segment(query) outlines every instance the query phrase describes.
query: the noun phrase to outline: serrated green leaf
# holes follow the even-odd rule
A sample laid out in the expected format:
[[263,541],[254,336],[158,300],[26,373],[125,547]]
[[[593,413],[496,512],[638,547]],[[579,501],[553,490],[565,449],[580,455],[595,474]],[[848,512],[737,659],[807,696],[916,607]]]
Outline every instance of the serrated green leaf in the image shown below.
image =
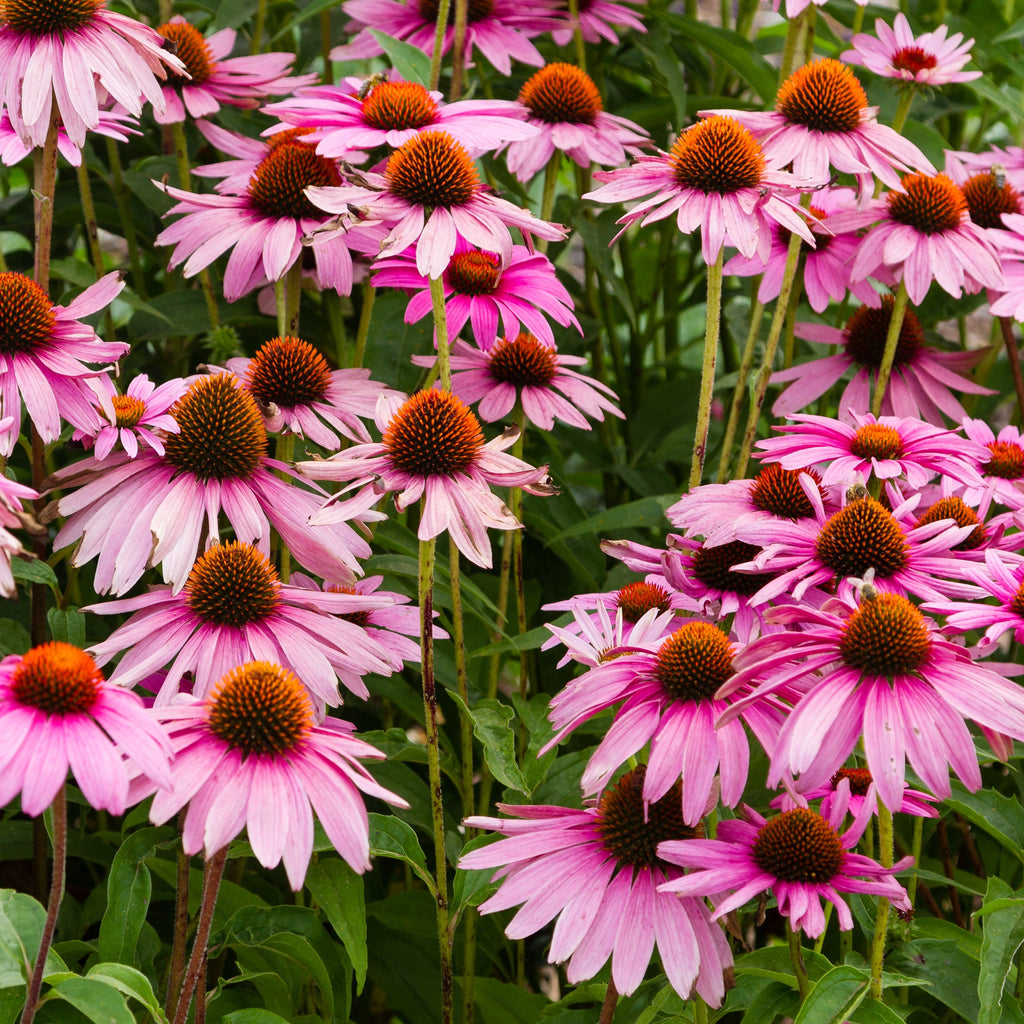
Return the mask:
[[870,978],[862,972],[850,966],[842,965],[832,969],[816,982],[804,1002],[795,1020],[795,1024],[831,1024],[846,1020],[867,995]]
[[472,709],[468,708],[457,693],[450,692],[451,697],[462,713],[468,716],[472,722],[474,735],[482,745],[485,761],[494,778],[505,786],[528,795],[526,783],[518,766],[515,749],[515,734],[510,724],[516,715],[513,708],[495,699],[485,699],[478,702]]
[[307,871],[305,884],[344,945],[355,972],[358,992],[362,992],[368,963],[364,883],[362,876],[357,874],[343,861],[337,858],[322,858]]
[[429,87],[431,71],[431,59],[417,47],[371,28],[370,33],[384,50],[392,65],[405,80]]

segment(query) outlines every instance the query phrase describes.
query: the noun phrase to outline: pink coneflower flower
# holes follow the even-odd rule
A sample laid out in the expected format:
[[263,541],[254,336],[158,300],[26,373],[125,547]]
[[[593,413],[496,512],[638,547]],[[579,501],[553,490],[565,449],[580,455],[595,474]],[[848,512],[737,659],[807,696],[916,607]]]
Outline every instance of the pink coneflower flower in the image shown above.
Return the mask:
[[[585,795],[601,792],[624,762],[651,743],[642,797],[650,804],[662,798],[682,776],[682,819],[691,826],[699,821],[712,794],[716,772],[721,776],[721,801],[731,808],[742,798],[749,766],[749,744],[742,723],[735,721],[716,729],[715,723],[728,706],[713,696],[731,678],[736,647],[719,627],[702,621],[687,621],[666,638],[641,643],[635,632],[615,657],[581,674],[551,699],[549,716],[556,733],[549,747],[600,712],[619,704],[612,724],[591,757],[580,783]],[[783,718],[780,709],[758,704],[746,721],[765,749],[770,751]]]
[[316,81],[316,73],[297,76],[288,76],[296,55],[285,52],[269,52],[230,58],[237,34],[234,29],[225,28],[206,38],[179,14],[156,30],[172,45],[172,51],[184,64],[187,77],[171,73],[163,86],[164,110],[154,110],[156,122],[163,124],[185,121],[187,117],[202,118],[216,114],[223,104],[243,108],[256,108],[264,96],[285,94]]
[[668,589],[656,583],[646,581],[631,583],[616,592],[580,595],[563,602],[556,602],[543,605],[544,610],[570,610],[574,620],[564,627],[549,623],[544,626],[553,634],[540,648],[545,651],[561,643],[566,652],[557,664],[560,669],[572,661],[593,668],[619,655],[618,649],[631,642],[634,636],[638,644],[656,644],[672,632],[677,624],[675,609],[681,606]]
[[956,181],[980,172],[994,173],[1005,177],[1017,190],[1024,189],[1024,147],[1019,146],[997,147],[993,146],[984,152],[979,153],[946,150],[945,163],[947,173]]
[[988,460],[979,460],[977,468],[983,479],[980,486],[959,486],[951,483],[946,489],[948,493],[958,493],[968,505],[977,508],[980,516],[987,516],[993,501],[1013,510],[1024,509],[1024,438],[1017,427],[1010,425],[1003,427],[997,436],[984,420],[965,418],[962,425],[967,438],[987,449],[990,454]]
[[[823,7],[827,2],[827,0],[786,0],[785,5],[785,17],[788,19],[794,19],[813,3],[816,7]],[[780,0],[773,0],[773,11],[778,14],[780,7]],[[867,0],[857,0],[858,6],[867,6]]]
[[[189,856],[204,849],[207,859],[224,847],[245,827],[253,855],[267,869],[283,861],[289,883],[295,891],[301,889],[312,852],[315,813],[334,848],[355,872],[363,872],[370,868],[367,814],[362,793],[401,807],[409,806],[401,797],[378,785],[358,759],[382,759],[385,755],[354,735],[354,725],[332,717],[316,724],[308,693],[293,673],[275,664],[254,660],[235,669],[203,701],[182,694],[173,706],[157,709],[156,715],[167,727],[175,753],[171,789],[156,794],[149,814],[153,823],[162,824],[187,805],[182,840],[184,850]],[[152,788],[141,782],[134,787],[139,797],[148,795]]]
[[862,739],[865,758],[883,804],[897,811],[903,798],[907,760],[932,793],[941,799],[950,796],[949,765],[970,791],[982,785],[974,741],[963,719],[972,719],[986,730],[1024,739],[1024,690],[995,672],[974,663],[967,649],[939,637],[934,621],[925,617],[907,598],[864,588],[859,605],[837,599],[816,612],[796,605],[775,610],[774,615],[791,629],[754,642],[736,658],[737,673],[724,689],[755,685],[753,693],[733,703],[724,721],[784,687],[800,687],[805,692],[789,715],[773,751],[767,784],[776,785],[787,772],[800,773],[799,788],[804,791],[826,783]]
[[368,173],[364,179],[365,185],[308,188],[306,193],[317,207],[331,214],[346,214],[351,204],[365,208],[368,215],[394,226],[380,245],[380,256],[390,256],[414,245],[418,272],[435,279],[444,272],[457,248],[459,238],[499,256],[504,265],[512,258],[512,240],[508,230],[514,226],[527,238],[534,236],[557,241],[566,235],[565,228],[544,221],[488,192],[465,148],[444,131],[418,134],[391,155],[383,175]]
[[[644,33],[647,31],[639,14],[631,5],[613,2],[609,0],[579,0],[578,7],[580,31],[584,42],[595,44],[605,40],[613,45],[620,41],[612,25]],[[569,18],[569,27],[552,29],[551,36],[557,45],[566,46],[573,38],[574,30],[568,10],[568,5],[564,3],[565,12]],[[639,5],[645,0],[635,0]]]
[[884,199],[868,201],[863,213],[850,213],[841,218],[849,227],[875,223],[862,240],[851,268],[851,280],[862,280],[882,267],[897,280],[905,284],[910,301],[916,305],[923,301],[933,280],[954,297],[959,298],[965,288],[972,293],[983,287],[998,288],[1002,283],[999,254],[986,232],[971,221],[963,193],[946,174],[905,176],[894,191],[886,193]]
[[[3,110],[0,114],[0,161],[6,166],[13,166],[30,155],[35,147],[21,138],[15,130],[7,112]],[[98,124],[91,130],[98,134],[123,142],[133,135],[140,135],[137,118],[124,111],[114,111],[100,110]],[[62,125],[58,129],[57,145],[59,154],[74,167],[80,167],[82,160],[81,148],[71,140]]]
[[594,174],[595,179],[607,183],[582,198],[607,203],[644,199],[617,222],[627,226],[637,221],[644,225],[675,215],[680,232],[689,233],[701,228],[703,258],[708,265],[714,264],[724,244],[731,244],[749,258],[756,253],[764,262],[770,253],[772,224],[778,224],[813,244],[814,238],[802,215],[784,195],[797,192],[798,179],[774,169],[778,164],[769,162],[751,133],[732,117],[714,115],[696,123],[680,134],[670,153],[639,157],[630,167]]
[[[260,411],[253,397],[237,385],[235,376],[225,373],[196,379],[170,411],[181,430],[164,438],[164,456],[144,450],[134,459],[117,452],[98,462],[93,456],[59,471],[49,481],[60,489],[78,488],[60,499],[53,514],[68,516],[54,540],[55,550],[79,541],[72,564],[80,565],[99,555],[94,582],[96,592],[122,594],[134,584],[149,565],[162,565],[164,577],[177,591],[184,585],[199,552],[218,537],[223,512],[239,541],[256,544],[267,554],[272,524],[298,563],[339,580],[350,579],[371,548],[339,515],[332,527],[312,531],[306,521],[322,502],[322,494],[283,482],[273,471],[289,473],[289,466],[267,458],[268,439]],[[364,510],[362,518],[381,518]]]
[[595,805],[579,810],[565,807],[498,805],[510,818],[473,817],[466,819],[466,826],[497,831],[507,838],[463,855],[458,865],[467,871],[498,867],[499,890],[478,908],[485,914],[523,904],[505,930],[513,940],[530,936],[555,919],[548,959],[555,964],[567,960],[567,978],[573,984],[589,979],[612,957],[611,976],[619,993],[630,994],[640,985],[656,946],[669,981],[678,994],[687,999],[693,991],[713,1007],[724,999],[724,972],[732,966],[732,954],[720,928],[710,923],[710,913],[702,900],[660,895],[660,885],[681,874],[657,857],[658,844],[698,834],[681,819],[679,783],[653,805],[642,798],[646,767],[642,765],[628,773]]
[[[892,296],[884,296],[880,308],[859,307],[841,330],[822,324],[796,324],[796,336],[816,343],[839,346],[840,352],[773,373],[771,384],[789,383],[771,408],[774,416],[785,417],[805,408],[824,394],[852,368],[855,372],[839,400],[839,417],[849,421],[852,412],[867,413],[883,354],[894,302]],[[880,413],[885,416],[916,417],[941,425],[944,416],[959,422],[967,415],[953,391],[971,394],[993,394],[991,390],[976,384],[966,373],[980,359],[980,352],[939,352],[925,343],[924,331],[913,309],[906,309],[889,382]]]
[[352,508],[362,510],[388,492],[395,492],[395,507],[400,512],[423,498],[418,538],[426,541],[447,530],[461,552],[476,564],[489,569],[493,560],[487,528],[518,529],[522,525],[490,489],[490,485],[523,487],[528,493],[547,495],[555,492],[548,482],[547,466],[537,469],[505,452],[519,434],[513,429],[485,444],[478,420],[463,402],[454,394],[432,389],[419,392],[401,403],[387,394],[378,401],[376,421],[383,435],[382,442],[354,446],[326,460],[297,463],[298,471],[314,479],[352,482],[347,489],[360,488],[354,498],[330,501],[314,518],[313,523],[329,523],[350,517]]
[[919,489],[940,473],[967,485],[980,486],[982,481],[975,466],[989,458],[987,449],[952,430],[947,430],[922,422],[916,418],[862,416],[852,412],[854,427],[827,417],[803,414],[791,416],[793,423],[773,428],[785,436],[758,441],[759,457],[766,463],[778,462],[784,469],[793,471],[818,466],[823,485],[844,484],[855,478],[865,480],[870,476],[882,481],[903,476],[910,488]]
[[[127,344],[102,341],[93,329],[79,320],[106,307],[125,286],[120,274],[112,273],[98,280],[65,306],[54,305],[43,290],[30,279],[16,272],[0,272],[0,415],[13,418],[13,429],[0,434],[0,456],[10,456],[19,436],[23,401],[34,427],[47,445],[60,437],[61,418],[86,431],[98,429],[103,422],[94,405],[96,396],[89,383],[109,370],[112,363],[130,351]],[[103,364],[92,370],[85,363]]]
[[[1018,321],[1024,321],[1024,217],[1020,212],[1024,204],[1024,199],[1007,182],[993,207],[1004,230],[992,232],[1002,259],[1003,284],[989,293],[989,311],[993,316],[1010,317]],[[1017,211],[1007,208],[1017,202]],[[1007,195],[1007,190],[1012,191],[1012,196]],[[991,175],[986,175],[990,180],[994,181]]]
[[[183,274],[191,277],[230,249],[224,276],[224,295],[231,302],[269,281],[279,281],[303,254],[302,240],[326,226],[331,219],[311,203],[305,191],[308,187],[338,185],[343,181],[336,162],[316,154],[298,135],[282,133],[269,144],[250,140],[243,161],[225,161],[223,173],[235,175],[221,184],[222,194],[198,194],[167,186],[160,186],[177,201],[166,216],[185,215],[159,233],[155,244],[175,247],[168,265],[172,268],[184,263]],[[375,250],[379,234],[357,225],[332,222],[333,231],[317,234],[311,251],[321,286],[349,295],[354,278],[350,248]],[[255,164],[255,147],[261,147],[265,155]]]
[[910,855],[888,868],[854,850],[871,819],[870,804],[865,803],[849,828],[839,832],[848,807],[848,791],[845,787],[827,817],[804,807],[785,811],[768,820],[749,807],[743,808],[744,817],[720,822],[715,840],[697,838],[663,842],[658,849],[660,857],[689,871],[661,885],[661,890],[693,898],[711,897],[716,906],[714,920],[738,908],[768,889],[775,894],[779,912],[811,939],[820,936],[826,925],[821,899],[834,905],[840,930],[853,929],[853,917],[842,893],[863,893],[885,897],[899,910],[909,911],[912,906],[905,890],[896,880],[894,874],[914,863]]
[[[459,341],[455,342],[451,353],[452,391],[469,405],[479,403],[477,411],[481,419],[490,423],[506,418],[519,402],[527,421],[545,430],[552,430],[556,419],[581,429],[591,429],[586,415],[603,422],[605,411],[623,419],[623,415],[613,402],[618,397],[605,385],[568,367],[586,365],[586,358],[558,354],[556,349],[543,343],[527,332],[520,332],[516,337],[501,339],[486,352]],[[413,357],[413,363],[432,367],[436,357]]]
[[23,656],[10,655],[0,662],[0,798],[5,806],[20,792],[22,809],[28,816],[38,816],[50,805],[65,782],[69,769],[90,806],[121,815],[129,802],[129,782],[132,771],[143,773],[154,788],[171,786],[168,760],[171,749],[166,735],[135,694],[106,683],[91,656],[67,643],[54,642],[35,647]]
[[899,171],[922,170],[932,175],[934,168],[918,148],[892,129],[876,121],[877,108],[869,107],[865,92],[852,70],[835,59],[824,58],[798,68],[780,87],[773,112],[735,111],[729,113],[751,130],[767,157],[784,166],[791,163],[795,175],[813,182],[827,182],[833,170],[854,174],[859,179],[861,195],[870,194],[876,177],[890,187],[899,187]]
[[617,166],[631,156],[640,155],[641,147],[651,144],[648,135],[640,126],[625,118],[604,112],[601,95],[592,79],[581,68],[565,63],[554,63],[541,68],[521,88],[517,103],[525,113],[527,123],[540,131],[537,137],[509,144],[506,151],[507,168],[522,182],[528,182],[549,162],[556,151],[563,151],[578,165],[587,168],[593,163],[603,166]]
[[957,32],[947,38],[947,25],[941,25],[934,31],[915,36],[905,15],[898,12],[891,28],[882,18],[875,20],[876,37],[863,33],[855,35],[851,41],[852,48],[842,53],[841,60],[866,67],[877,75],[894,78],[924,86],[939,86],[955,82],[970,81],[981,77],[982,72],[960,70],[969,62],[973,38],[963,42],[963,35]]
[[341,443],[338,434],[357,442],[370,441],[370,436],[361,419],[373,417],[379,395],[391,392],[385,384],[370,379],[370,371],[362,368],[331,370],[322,354],[308,342],[292,336],[272,338],[260,347],[253,358],[235,358],[226,362],[227,370],[237,375],[245,389],[256,399],[266,419],[267,429],[273,432],[285,430],[307,439],[331,451],[337,450]]
[[339,593],[325,593],[283,584],[267,557],[252,545],[233,542],[213,545],[196,560],[183,589],[176,593],[168,586],[156,586],[143,595],[86,607],[85,611],[113,615],[131,612],[131,618],[103,641],[90,648],[101,666],[126,650],[109,679],[127,688],[170,663],[170,667],[156,700],[163,705],[175,696],[186,673],[192,673],[194,695],[201,697],[226,673],[242,662],[264,657],[296,672],[319,705],[339,705],[338,681],[362,700],[370,695],[362,677],[370,672],[387,675],[399,668],[385,649],[345,616],[388,606],[390,598]]
[[[35,489],[0,474],[0,595],[13,598],[17,592],[11,564],[11,558],[26,554],[22,542],[9,531],[12,529],[28,528],[37,532],[40,528],[22,506],[23,501],[33,501],[39,498],[39,494]],[[13,428],[13,418],[0,419],[0,432]]]
[[[533,66],[542,66],[545,60],[529,39],[561,25],[558,0],[534,0],[525,8],[514,0],[474,0],[468,5],[465,57],[468,62],[475,47],[503,77],[511,75],[511,59]],[[358,60],[382,55],[384,51],[369,32],[367,26],[416,46],[430,54],[433,48],[438,12],[438,0],[347,0],[341,7],[352,20],[345,29],[356,34],[348,43],[332,50],[329,57],[333,60]],[[444,37],[442,54],[447,54],[454,42],[453,15]]]
[[[797,794],[785,791],[782,796],[772,801],[771,806],[789,810],[799,806],[807,806],[808,801],[821,799],[820,813],[827,818],[831,815],[833,807],[842,796],[843,790],[848,790],[848,813],[858,818],[865,803],[869,803],[872,815],[878,813],[877,791],[870,771],[865,768],[840,768],[826,784],[802,791]],[[895,811],[918,817],[938,818],[938,813],[932,805],[936,802],[935,796],[905,786],[901,803]]]
[[[528,331],[547,345],[554,346],[555,342],[548,318],[563,326],[573,325],[582,334],[582,329],[573,313],[573,300],[556,275],[554,266],[545,254],[530,251],[525,246],[513,245],[508,261],[504,263],[495,254],[480,251],[463,242],[457,242],[455,251],[442,275],[446,305],[446,319],[450,337],[456,337],[469,322],[478,346],[486,351],[501,337],[513,337],[521,330]],[[405,323],[413,323],[431,314],[432,304],[429,279],[416,269],[415,251],[375,261],[373,282],[376,287],[393,287],[414,291],[406,308]]]
[[[306,129],[308,139],[316,144],[318,154],[329,157],[359,158],[366,151],[385,146],[398,148],[421,132],[443,130],[474,156],[493,150],[509,140],[534,138],[539,129],[526,123],[524,113],[518,104],[502,100],[468,100],[445,103],[441,92],[427,90],[422,84],[400,80],[393,73],[389,79],[378,82],[349,77],[341,86],[323,85],[300,89],[291,98],[265,107],[264,111],[281,119],[285,124]],[[264,135],[282,130],[275,126]]]
[[[838,188],[816,190],[809,212],[814,216],[809,223],[815,242],[814,247],[803,244],[803,287],[809,304],[815,312],[822,313],[832,301],[841,302],[849,292],[860,302],[876,308],[882,299],[868,281],[851,282],[849,265],[861,240],[857,231],[832,231],[829,221],[832,215],[852,208],[856,202],[853,189]],[[758,291],[759,302],[769,303],[780,295],[789,245],[790,231],[776,224],[771,231],[771,247],[766,264],[756,256],[749,258],[737,253],[724,266],[723,273],[744,276],[762,275]]]
[[0,66],[5,69],[0,79],[0,107],[5,108],[17,134],[34,147],[44,146],[54,100],[67,136],[78,147],[84,143],[87,131],[96,130],[100,122],[100,90],[109,95],[135,117],[141,115],[143,98],[162,111],[164,102],[159,80],[171,72],[183,73],[184,64],[164,47],[164,39],[154,30],[130,18],[107,10],[105,0],[39,4],[31,0],[5,0],[0,21]]
[[[1024,239],[1020,239],[1020,228],[1024,220],[1024,197],[1005,177],[990,170],[985,170],[969,175],[963,172],[962,167],[957,161],[947,159],[947,171],[952,180],[959,186],[966,202],[971,221],[977,226],[984,229],[996,229],[989,237],[995,244],[1004,262],[1004,272],[1007,255],[1006,249],[1018,253],[1024,246]],[[1004,215],[1010,215],[1010,220],[1004,221]]]
[[163,434],[179,432],[179,426],[168,410],[183,396],[189,382],[180,378],[175,378],[157,386],[144,374],[133,379],[124,394],[119,394],[109,377],[97,378],[94,386],[98,389],[101,412],[107,421],[97,430],[76,429],[72,437],[93,448],[93,457],[98,461],[105,459],[118,443],[131,459],[138,455],[140,441],[159,455],[164,455]]

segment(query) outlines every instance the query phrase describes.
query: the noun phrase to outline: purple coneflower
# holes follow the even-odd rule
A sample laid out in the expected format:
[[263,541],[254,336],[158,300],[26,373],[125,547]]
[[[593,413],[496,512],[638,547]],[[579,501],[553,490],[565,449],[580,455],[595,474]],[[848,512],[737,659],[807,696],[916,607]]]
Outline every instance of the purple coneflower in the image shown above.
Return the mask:
[[[647,31],[638,11],[630,4],[615,3],[610,0],[578,0],[577,4],[580,32],[584,42],[595,44],[604,40],[613,44],[618,44],[619,38],[612,26],[621,27],[644,33]],[[556,44],[564,47],[573,39],[574,30],[568,8],[568,4],[564,4],[565,12],[569,19],[569,28],[552,28],[551,35]],[[646,0],[635,0],[636,4],[641,5]]]
[[[0,113],[0,161],[6,166],[13,166],[31,154],[35,147],[21,138],[15,130],[7,111],[3,109]],[[130,136],[142,134],[138,127],[138,119],[125,111],[114,111],[100,110],[98,124],[91,130],[97,134],[123,142],[128,140]],[[70,139],[62,124],[58,129],[57,144],[59,154],[74,167],[82,166],[82,149]]]
[[548,957],[554,964],[567,960],[567,978],[573,984],[592,978],[611,956],[611,977],[619,993],[630,994],[640,985],[656,947],[671,985],[685,999],[695,992],[711,1006],[719,1006],[724,996],[724,972],[732,966],[732,956],[721,929],[711,923],[709,910],[701,900],[659,894],[662,884],[682,874],[657,857],[658,844],[698,834],[683,822],[678,781],[660,800],[650,804],[642,795],[646,769],[642,765],[626,774],[595,805],[580,810],[556,806],[498,805],[510,818],[472,817],[465,820],[466,826],[497,831],[507,838],[463,855],[458,865],[467,871],[498,867],[499,890],[479,907],[484,914],[523,904],[505,930],[510,939],[525,938],[555,920]]
[[988,450],[989,458],[979,460],[976,467],[983,478],[980,486],[964,486],[951,482],[945,487],[946,493],[958,493],[969,506],[977,508],[979,516],[986,517],[994,501],[1014,511],[1024,509],[1024,440],[1018,427],[1006,425],[996,435],[986,421],[979,419],[963,418],[963,427],[967,438]]
[[641,645],[656,644],[672,632],[677,623],[675,611],[679,604],[677,596],[655,582],[632,582],[616,592],[578,595],[564,602],[557,602],[544,605],[544,610],[567,610],[572,612],[573,621],[564,627],[549,623],[545,626],[553,635],[542,644],[542,651],[561,644],[566,652],[558,663],[559,669],[572,661],[593,668],[618,655],[620,648],[634,641]]
[[[17,590],[10,559],[26,553],[22,542],[9,531],[26,527],[36,528],[30,515],[23,510],[22,502],[38,500],[39,494],[35,489],[0,474],[0,596],[15,597]],[[13,418],[0,419],[0,433],[14,428]]]
[[[872,814],[878,814],[877,791],[870,771],[865,768],[840,768],[826,784],[795,793],[787,790],[779,797],[771,801],[771,806],[787,810],[800,806],[807,806],[808,801],[821,799],[820,813],[828,819],[837,800],[846,798],[842,796],[844,789],[848,790],[848,813],[858,818],[865,803],[870,805]],[[919,817],[938,818],[938,813],[932,805],[937,802],[936,796],[905,786],[901,803],[896,809],[899,813]]]

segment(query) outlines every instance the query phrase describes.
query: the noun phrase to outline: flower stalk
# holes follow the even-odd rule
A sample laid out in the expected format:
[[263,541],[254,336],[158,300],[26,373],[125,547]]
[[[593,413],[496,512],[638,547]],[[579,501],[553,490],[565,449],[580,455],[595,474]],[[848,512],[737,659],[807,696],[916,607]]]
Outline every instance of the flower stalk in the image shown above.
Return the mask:
[[[890,905],[889,900],[884,897],[879,897],[874,933],[871,944],[869,957],[871,974],[870,995],[876,999],[882,999],[882,971]],[[892,813],[879,799],[878,810],[878,818],[879,862],[885,867],[892,867],[894,856],[894,839]]]
[[736,384],[733,394],[722,444],[722,449],[716,481],[723,484],[727,479],[739,417],[747,387],[747,382],[753,362],[754,353],[765,305],[758,299],[752,307],[748,333],[742,355]]
[[810,984],[804,961],[801,940],[801,929],[793,928],[787,918],[786,926],[787,942],[791,960],[798,987],[801,1003],[806,999],[810,991]]
[[905,280],[901,280],[895,297],[882,359],[879,366],[875,392],[872,400],[871,411],[874,416],[879,416],[891,373],[908,302],[908,293]]
[[691,489],[699,485],[701,480],[710,424],[711,408],[720,335],[721,307],[724,247],[719,250],[715,263],[707,267],[706,327],[700,392],[689,483]]

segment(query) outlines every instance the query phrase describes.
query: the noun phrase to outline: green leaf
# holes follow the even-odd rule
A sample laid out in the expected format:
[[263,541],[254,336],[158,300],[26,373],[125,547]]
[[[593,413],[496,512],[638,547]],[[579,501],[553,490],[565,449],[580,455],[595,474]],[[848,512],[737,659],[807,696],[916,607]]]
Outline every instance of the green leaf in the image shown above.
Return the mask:
[[253,1007],[240,1010],[227,1014],[222,1019],[223,1024],[293,1024],[290,1021],[266,1009]]
[[[776,980],[793,988],[797,986],[788,949],[785,945],[760,948],[743,955],[735,959],[735,971],[737,976],[749,973]],[[806,947],[803,951],[803,957],[808,976],[811,981],[816,981],[834,968],[826,957]]]
[[866,999],[856,1008],[849,1018],[852,1024],[904,1024],[904,1018],[893,1009],[883,1002],[872,999]]
[[502,982],[496,979],[487,977],[476,977],[474,981],[474,1002],[480,1013],[480,1018],[487,1024],[532,1024],[540,1019],[544,1009],[550,1005],[550,1000],[542,994],[529,992],[517,985]]
[[417,47],[371,28],[370,33],[384,50],[392,65],[405,80],[429,86],[431,71],[431,62],[429,57]]
[[368,815],[370,828],[370,854],[376,856],[381,856],[405,861],[425,883],[432,894],[436,892],[434,880],[427,868],[425,856],[415,832],[410,825],[393,815],[371,813]]
[[29,896],[8,889],[0,890],[0,956],[18,965],[25,973],[25,979],[29,977],[39,946],[46,914],[45,908]]
[[801,1008],[795,1020],[795,1024],[830,1024],[837,1021],[845,1021],[864,999],[868,991],[869,977],[855,968],[844,965],[831,969],[815,984]]
[[285,21],[284,27],[272,36],[269,41],[273,43],[291,34],[295,26],[317,15],[322,11],[329,10],[337,5],[337,0],[314,0],[298,12],[291,12],[289,16]]
[[513,708],[495,699],[485,699],[480,701],[471,709],[467,707],[457,693],[449,692],[451,697],[462,713],[468,716],[472,722],[474,734],[481,744],[487,766],[496,780],[520,793],[528,794],[527,786],[517,763],[515,749],[515,734],[509,724],[516,716]]
[[528,745],[522,759],[522,771],[524,779],[530,793],[543,782],[558,753],[556,748],[549,749],[543,756],[538,757],[539,750],[550,741],[554,734],[554,729],[548,717],[549,696],[545,694],[538,694],[526,701],[522,700],[518,694],[513,694],[512,699],[518,716],[525,722],[529,738]]
[[980,829],[989,834],[1016,856],[1024,862],[1024,808],[1015,796],[1005,796],[992,790],[983,790],[970,794],[961,784],[954,784],[952,796],[945,801],[948,808],[961,813]]
[[21,623],[11,619],[0,619],[0,657],[10,654],[24,654],[31,648],[31,639],[27,630]]
[[365,980],[368,962],[364,886],[363,877],[355,873],[345,862],[338,858],[322,858],[307,871],[305,884],[343,943],[353,966],[357,983],[357,991],[361,993]]
[[542,626],[527,631],[475,649],[468,653],[468,657],[471,659],[489,656],[493,654],[516,651],[520,652],[539,649],[546,640],[550,639],[552,634],[546,627]]
[[978,990],[979,962],[959,947],[956,939],[921,938],[903,944],[890,958],[895,969],[929,983],[929,994],[970,1022],[977,1023],[979,1010]]
[[26,582],[43,584],[50,587],[55,596],[60,597],[60,590],[56,576],[52,568],[44,561],[40,559],[30,559],[14,558],[11,562],[11,567],[14,578]]
[[[1011,978],[1011,970],[1018,950],[1024,942],[1024,903],[1005,881],[997,877],[990,877],[982,911],[987,911],[983,931],[978,987],[979,1007],[978,1024],[997,1024],[1004,1019],[1004,1009],[1010,1011],[1012,1020],[1024,1020],[1024,1016],[1012,995],[1004,1001],[1004,995]],[[1012,894],[1018,899],[1008,899]]]
[[[491,880],[496,871],[492,868],[469,870],[459,868],[455,873],[451,896],[453,919],[467,906],[478,906],[496,890],[498,883],[492,883]],[[476,836],[463,847],[462,855],[490,844],[493,840],[493,836]]]
[[116,987],[98,978],[87,978],[72,976],[60,981],[53,986],[47,998],[58,998],[67,1002],[97,1024],[135,1024],[135,1019],[128,1007],[124,995]]
[[571,220],[583,243],[585,250],[594,262],[602,283],[610,287],[624,310],[632,327],[636,329],[636,316],[631,297],[623,282],[609,245],[618,228],[612,224],[613,230],[604,228],[600,222],[573,214]]
[[96,978],[117,989],[125,995],[142,1003],[157,1021],[165,1020],[163,1010],[148,978],[138,970],[125,964],[105,962],[94,965],[87,973],[86,978]]
[[81,648],[86,646],[85,616],[76,608],[67,609],[51,608],[47,612],[47,620],[53,640],[69,644]]
[[645,498],[614,507],[573,525],[547,542],[548,544],[570,537],[580,535],[599,535],[610,530],[619,530],[631,528],[648,528],[663,529],[665,525],[665,510],[678,499],[678,495],[671,494]]

